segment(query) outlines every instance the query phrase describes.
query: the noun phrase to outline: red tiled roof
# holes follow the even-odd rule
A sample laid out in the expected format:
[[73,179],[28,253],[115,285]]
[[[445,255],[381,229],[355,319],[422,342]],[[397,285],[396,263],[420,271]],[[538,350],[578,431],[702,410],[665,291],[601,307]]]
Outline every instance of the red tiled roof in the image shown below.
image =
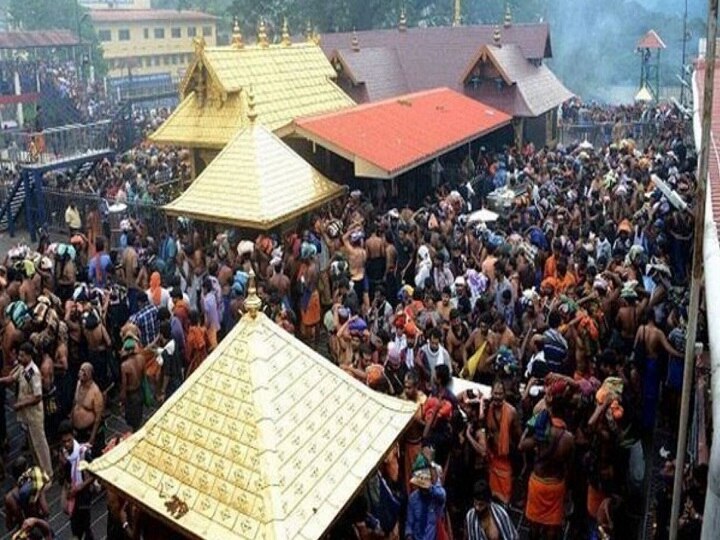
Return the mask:
[[90,11],[90,15],[93,22],[111,23],[116,22],[165,21],[187,21],[191,20],[216,21],[217,17],[198,11],[183,10],[139,9],[100,9]]
[[75,34],[68,30],[44,30],[42,31],[20,31],[0,32],[0,49],[19,49],[30,48],[53,47],[77,45],[79,42]]
[[636,48],[639,49],[665,49],[666,45],[656,32],[653,30],[649,30],[639,41]]
[[439,88],[355,107],[324,115],[302,118],[295,121],[294,127],[297,134],[313,141],[354,162],[356,175],[377,178],[392,178],[453,149],[508,124],[512,120],[509,115],[447,88]]

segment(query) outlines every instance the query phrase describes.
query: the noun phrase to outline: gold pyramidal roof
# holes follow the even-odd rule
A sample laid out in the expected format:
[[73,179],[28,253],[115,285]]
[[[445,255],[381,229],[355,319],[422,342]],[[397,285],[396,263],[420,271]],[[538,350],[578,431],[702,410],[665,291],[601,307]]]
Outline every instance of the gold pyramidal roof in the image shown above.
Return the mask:
[[199,368],[153,416],[141,430],[89,465],[90,471],[191,537],[210,539],[316,540],[323,534],[408,425],[414,413],[415,405],[377,393],[356,381],[261,314],[254,319],[246,315]]
[[332,182],[311,166],[274,134],[255,120],[248,126],[242,129],[187,189],[184,193],[163,208],[168,214],[181,215],[208,222],[229,224],[235,226],[266,230],[322,205],[341,195],[345,189]]
[[243,127],[248,124],[246,101],[242,96],[251,86],[255,96],[259,121],[282,136],[282,128],[286,127],[297,117],[333,111],[355,104],[332,80],[336,74],[321,48],[315,43],[282,43],[268,46],[251,45],[216,47],[205,47],[200,44],[196,49],[196,56],[181,86],[182,103],[150,138],[154,142],[195,147],[220,149]]

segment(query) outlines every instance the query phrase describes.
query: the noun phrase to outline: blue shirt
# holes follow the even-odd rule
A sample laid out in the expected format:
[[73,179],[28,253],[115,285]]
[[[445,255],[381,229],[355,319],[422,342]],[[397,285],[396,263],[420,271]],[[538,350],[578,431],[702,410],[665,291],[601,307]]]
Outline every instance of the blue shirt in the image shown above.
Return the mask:
[[438,521],[444,514],[446,495],[444,488],[439,484],[432,485],[427,495],[423,495],[420,490],[414,491],[410,496],[408,502],[406,526],[405,527],[405,536],[409,537],[413,540],[436,540],[437,536],[437,529]]
[[110,256],[106,253],[102,253],[95,256],[90,260],[88,268],[88,280],[98,287],[105,287],[107,283],[107,275],[108,269],[112,264]]
[[153,342],[157,336],[158,332],[158,309],[151,303],[150,303],[129,318],[130,322],[138,326],[140,333],[140,339],[143,346],[146,346]]

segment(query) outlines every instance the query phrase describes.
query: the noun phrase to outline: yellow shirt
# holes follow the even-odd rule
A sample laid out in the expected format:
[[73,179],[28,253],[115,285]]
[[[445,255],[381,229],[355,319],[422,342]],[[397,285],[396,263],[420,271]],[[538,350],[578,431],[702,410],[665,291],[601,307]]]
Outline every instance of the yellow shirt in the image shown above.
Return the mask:
[[80,229],[82,225],[80,215],[78,210],[71,207],[67,207],[65,214],[65,219],[66,223],[70,228],[75,229]]

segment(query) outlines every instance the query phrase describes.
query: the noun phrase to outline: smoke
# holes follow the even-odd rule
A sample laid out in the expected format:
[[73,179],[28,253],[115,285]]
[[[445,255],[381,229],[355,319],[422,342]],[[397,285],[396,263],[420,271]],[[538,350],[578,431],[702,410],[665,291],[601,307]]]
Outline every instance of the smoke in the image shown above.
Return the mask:
[[[609,100],[612,86],[638,87],[640,81],[641,57],[636,51],[636,43],[649,29],[655,29],[668,47],[660,53],[660,74],[661,86],[675,86],[679,84],[676,77],[681,71],[682,59],[683,21],[684,2],[680,0],[605,0],[601,3],[594,0],[546,0],[544,14],[551,27],[553,58],[549,65],[570,90],[586,99]],[[697,41],[705,32],[704,18],[705,0],[688,0],[688,21],[687,64],[697,53]]]

